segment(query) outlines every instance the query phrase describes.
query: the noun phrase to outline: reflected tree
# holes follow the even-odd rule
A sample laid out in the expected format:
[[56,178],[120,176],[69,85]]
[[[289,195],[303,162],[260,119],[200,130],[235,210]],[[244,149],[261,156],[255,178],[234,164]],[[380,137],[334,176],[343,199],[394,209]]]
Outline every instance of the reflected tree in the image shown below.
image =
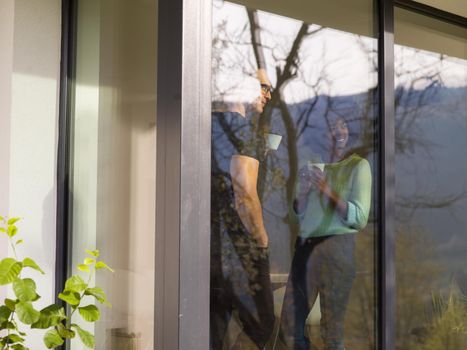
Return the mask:
[[[351,126],[353,141],[350,151],[370,160],[375,159],[379,141],[378,130],[378,88],[376,80],[378,69],[378,53],[374,40],[350,34],[363,57],[367,59],[368,75],[374,77],[374,84],[365,91],[354,96],[336,96],[333,92],[333,81],[327,72],[334,63],[323,56],[319,73],[312,76],[307,75],[303,66],[304,42],[319,36],[326,28],[302,23],[286,45],[279,40],[274,44],[262,37],[269,29],[261,26],[259,12],[247,8],[245,15],[245,25],[237,32],[230,30],[226,22],[219,22],[214,31],[213,52],[214,104],[222,101],[227,94],[239,86],[229,85],[227,91],[215,77],[232,68],[252,77],[258,68],[268,68],[270,73],[274,73],[276,82],[271,101],[258,119],[258,132],[279,128],[283,135],[282,152],[271,154],[261,166],[260,177],[266,180],[260,183],[259,192],[265,204],[264,210],[278,221],[276,231],[284,231],[277,235],[288,238],[290,252],[298,230],[297,223],[287,215],[293,199],[302,148],[308,140],[318,138],[318,120],[328,121],[334,115],[344,116]],[[439,324],[463,314],[460,288],[441,288],[436,283],[439,276],[447,272],[438,259],[436,243],[426,229],[412,224],[414,216],[422,209],[449,209],[467,199],[466,183],[456,192],[431,193],[418,181],[407,191],[399,191],[396,198],[398,227],[396,237],[397,254],[396,267],[397,278],[398,349],[435,349],[443,335]],[[463,101],[457,101],[440,111],[435,102],[441,99],[445,88],[442,66],[447,57],[441,54],[420,65],[403,64],[410,56],[419,57],[421,51],[413,49],[396,51],[396,80],[399,85],[395,92],[396,130],[396,157],[410,158],[422,152],[428,161],[435,162],[434,151],[439,145],[429,138],[419,123],[429,114],[446,113],[446,108],[459,109]],[[346,323],[346,338],[351,349],[374,349],[376,342],[375,334],[377,295],[375,283],[377,264],[377,241],[375,224],[376,214],[370,214],[370,225],[357,237],[358,274],[352,292]],[[311,97],[292,104],[286,90],[292,81],[301,83]],[[442,310],[434,313],[438,292],[444,299]],[[228,60],[224,60],[223,52],[228,47],[230,51]],[[284,271],[284,263],[278,262],[279,270]],[[240,47],[250,47],[249,55]],[[274,57],[274,63],[267,62],[267,57]],[[456,276],[456,285],[461,284]]]

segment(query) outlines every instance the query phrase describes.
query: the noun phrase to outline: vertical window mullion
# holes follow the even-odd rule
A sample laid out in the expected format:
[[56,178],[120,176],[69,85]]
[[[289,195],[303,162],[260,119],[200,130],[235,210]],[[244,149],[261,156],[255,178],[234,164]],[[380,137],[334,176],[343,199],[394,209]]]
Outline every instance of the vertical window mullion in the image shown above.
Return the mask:
[[380,240],[380,294],[381,312],[380,316],[381,334],[381,350],[393,350],[395,346],[395,251],[395,124],[394,101],[394,7],[392,0],[379,0],[379,82],[380,117],[379,132],[380,136],[379,151],[379,192],[380,204],[379,208]]

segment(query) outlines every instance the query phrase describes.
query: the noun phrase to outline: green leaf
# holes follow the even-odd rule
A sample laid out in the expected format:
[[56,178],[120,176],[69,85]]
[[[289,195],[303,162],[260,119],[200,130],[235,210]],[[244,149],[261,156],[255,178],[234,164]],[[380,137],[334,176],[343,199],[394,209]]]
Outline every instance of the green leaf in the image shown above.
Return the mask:
[[93,288],[87,288],[85,291],[85,295],[89,295],[95,297],[100,303],[104,303],[107,299],[106,300],[106,295],[104,291],[99,287],[95,287]]
[[77,275],[73,275],[66,281],[65,286],[65,291],[81,292],[85,290],[87,286],[85,282],[81,277]]
[[94,348],[94,336],[90,333],[84,330],[77,325],[76,324],[72,324],[71,327],[76,329],[80,338],[84,345],[91,349]]
[[95,259],[89,258],[85,258],[84,260],[84,264],[89,265],[93,264],[95,261]]
[[69,291],[65,291],[65,292],[59,294],[58,297],[60,299],[66,302],[72,306],[77,306],[80,302],[80,294],[76,292]]
[[104,268],[112,272],[114,272],[114,270],[108,266],[108,265],[101,261],[97,262],[95,266],[97,270],[100,269]]
[[10,316],[12,311],[7,307],[8,306],[3,305],[1,306],[0,307],[0,323],[2,323],[8,320]]
[[83,264],[79,264],[78,266],[77,264],[77,268],[81,271],[89,273],[90,271],[90,269],[88,265]]
[[24,342],[25,339],[16,334],[10,334],[4,337],[7,339],[7,343],[10,344],[21,342]]
[[17,298],[21,301],[33,301],[36,296],[36,286],[35,282],[31,279],[30,278],[26,278],[24,279],[19,279],[14,282],[13,287],[14,292]]
[[18,302],[18,300],[14,300],[6,298],[4,301],[5,305],[12,311],[15,311],[16,305]]
[[28,348],[21,344],[15,344],[10,347],[14,350],[28,350]]
[[2,323],[1,326],[2,331],[3,329],[7,329],[16,330],[16,325],[9,321]]
[[100,316],[100,313],[98,308],[94,305],[86,305],[88,306],[80,307],[78,309],[80,314],[83,318],[85,320],[89,322],[94,322],[98,320]]
[[30,325],[38,321],[40,317],[40,312],[34,309],[31,302],[27,301],[28,302],[19,302],[16,306],[16,312],[18,317],[21,322],[25,324]]
[[21,219],[18,217],[12,217],[14,218],[10,218],[7,222],[8,225],[12,225],[19,221]]
[[45,274],[45,272],[39,267],[35,261],[30,258],[25,258],[22,263],[23,265],[23,267],[28,267],[40,272],[43,274]]
[[40,311],[40,316],[39,320],[31,325],[31,328],[46,329],[54,326],[59,325],[62,320],[66,319],[64,308],[54,304],[53,304],[45,308]]
[[12,225],[10,226],[8,226],[7,233],[7,234],[10,238],[14,237],[17,233],[18,232],[18,228],[16,226]]
[[22,239],[20,239],[14,244],[18,245],[24,242],[24,240]]
[[62,338],[71,339],[75,337],[75,333],[73,330],[66,328],[63,324],[59,323],[57,327],[57,330],[59,334]]
[[59,334],[57,330],[50,330],[45,333],[43,340],[45,344],[48,349],[54,348],[60,346],[65,342]]
[[0,216],[0,221],[4,222],[3,221],[5,220],[3,216]]
[[95,258],[99,257],[99,250],[92,250],[94,251],[88,250],[86,248],[86,253],[90,255],[95,257]]
[[1,229],[0,227],[0,232],[6,233],[6,229],[2,227]]
[[11,283],[16,280],[16,279],[21,271],[22,268],[21,263],[12,258],[6,258],[0,261],[0,285],[5,285]]

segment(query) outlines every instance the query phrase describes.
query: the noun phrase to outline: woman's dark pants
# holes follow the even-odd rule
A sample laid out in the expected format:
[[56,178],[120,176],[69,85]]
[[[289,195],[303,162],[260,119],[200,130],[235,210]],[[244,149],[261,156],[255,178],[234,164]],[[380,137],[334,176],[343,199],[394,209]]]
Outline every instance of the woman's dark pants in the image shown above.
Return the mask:
[[325,350],[344,350],[344,320],[350,293],[355,276],[355,259],[354,255],[355,241],[355,233],[303,239],[297,239],[294,256],[283,302],[280,327],[280,339],[289,349],[300,350],[308,350],[312,349],[311,343],[305,335],[306,320],[319,293],[321,314],[320,330]]

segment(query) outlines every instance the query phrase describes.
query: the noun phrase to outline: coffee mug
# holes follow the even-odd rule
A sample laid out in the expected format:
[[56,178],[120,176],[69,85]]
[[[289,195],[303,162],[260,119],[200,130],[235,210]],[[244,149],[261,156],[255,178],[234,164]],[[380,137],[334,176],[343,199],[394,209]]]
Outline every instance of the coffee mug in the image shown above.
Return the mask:
[[324,163],[317,163],[310,161],[308,161],[307,165],[308,171],[312,171],[313,169],[313,167],[318,167],[316,168],[320,169],[323,173],[325,165]]
[[277,150],[280,144],[282,137],[281,135],[269,133],[267,135],[267,149],[272,150]]

